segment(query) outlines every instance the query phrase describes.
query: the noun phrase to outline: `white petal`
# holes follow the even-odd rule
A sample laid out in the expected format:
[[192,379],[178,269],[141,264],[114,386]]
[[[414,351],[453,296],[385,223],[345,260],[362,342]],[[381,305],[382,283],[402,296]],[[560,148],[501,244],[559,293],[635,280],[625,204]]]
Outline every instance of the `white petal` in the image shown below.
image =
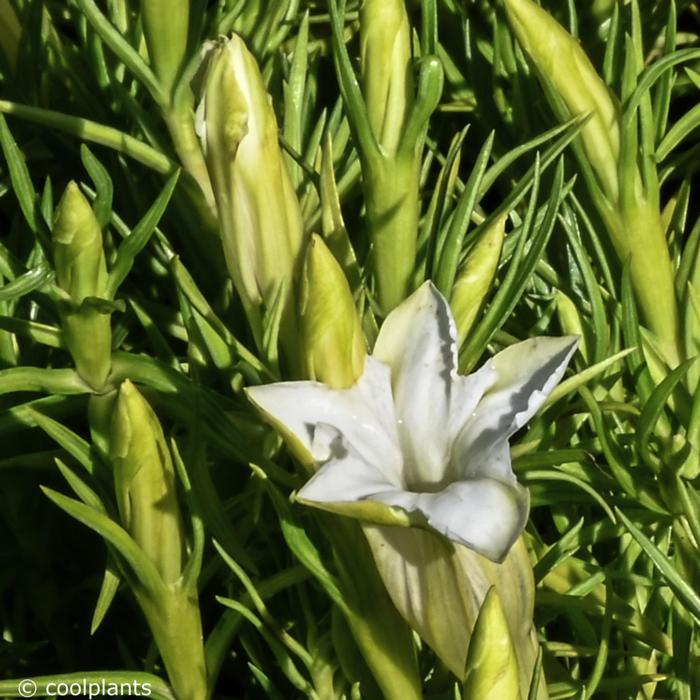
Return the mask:
[[516,483],[508,484],[494,479],[482,478],[468,481],[454,482],[441,491],[434,493],[391,492],[375,494],[372,499],[403,508],[411,520],[420,515],[429,527],[450,540],[466,546],[494,561],[502,561],[521,533],[527,521],[529,505],[528,491]]
[[509,347],[496,355],[489,363],[497,375],[496,382],[484,395],[476,408],[474,416],[466,423],[454,446],[452,460],[463,479],[481,476],[512,480],[509,461],[506,467],[502,443],[529,421],[561,379],[568,363],[578,346],[578,338],[569,336],[560,338],[542,337],[530,339]]
[[316,454],[313,449],[316,430],[320,424],[332,426],[339,432],[345,441],[369,463],[378,465],[394,474],[400,470],[401,460],[392,401],[388,367],[368,356],[363,375],[354,386],[346,390],[336,391],[319,382],[306,381],[278,383],[248,388],[247,394],[287,439],[295,440],[318,461],[326,461],[330,455],[322,453],[321,442],[316,442]]
[[407,483],[413,488],[442,484],[448,460],[450,439],[448,427],[453,382],[456,377],[456,330],[454,320],[448,304],[432,283],[427,282],[387,316],[383,324],[374,349],[374,356],[390,366],[394,400]]
[[299,490],[296,499],[306,504],[336,513],[375,523],[392,524],[407,526],[411,524],[405,512],[394,508],[387,501],[397,500],[402,491],[400,470],[391,471],[368,462],[349,444],[344,441],[340,433],[329,426],[322,425],[317,428],[313,448],[319,454],[325,452],[329,459],[310,480]]

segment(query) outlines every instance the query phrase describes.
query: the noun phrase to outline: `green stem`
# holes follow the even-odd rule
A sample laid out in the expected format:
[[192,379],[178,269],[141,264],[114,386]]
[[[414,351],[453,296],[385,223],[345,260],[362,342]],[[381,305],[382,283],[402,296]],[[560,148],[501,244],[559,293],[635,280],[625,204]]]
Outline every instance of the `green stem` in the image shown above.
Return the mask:
[[195,132],[193,113],[189,107],[179,107],[164,111],[163,116],[170,133],[176,151],[185,170],[198,184],[205,199],[210,212],[216,212],[216,203],[205,159],[197,136]]
[[680,338],[678,308],[674,283],[673,270],[659,211],[636,197],[632,204],[619,206],[614,213],[602,213],[621,261],[630,260],[630,277],[640,311],[650,330],[655,334],[666,361],[672,369],[678,366],[683,359],[683,352]]
[[332,543],[339,571],[341,586],[346,605],[343,611],[353,636],[383,695],[386,700],[422,700],[421,683],[410,629],[394,606],[379,576],[367,542],[358,522],[334,517],[325,530]]
[[162,174],[170,174],[177,168],[165,155],[134,137],[111,127],[86,119],[50,110],[32,107],[0,99],[0,113],[10,114],[31,122],[54,128],[84,140],[106,146],[124,154],[136,160],[146,166]]
[[158,648],[176,698],[180,700],[205,700],[210,697],[206,669],[201,619],[196,590],[189,592],[175,583],[167,592],[163,593],[155,600],[144,591],[135,591],[137,599],[146,617]]
[[386,315],[402,301],[410,291],[410,285],[415,263],[420,205],[419,185],[420,175],[420,160],[398,155],[396,158],[377,158],[367,162],[363,168],[364,185],[369,233],[373,249],[373,264],[377,297],[382,313]]

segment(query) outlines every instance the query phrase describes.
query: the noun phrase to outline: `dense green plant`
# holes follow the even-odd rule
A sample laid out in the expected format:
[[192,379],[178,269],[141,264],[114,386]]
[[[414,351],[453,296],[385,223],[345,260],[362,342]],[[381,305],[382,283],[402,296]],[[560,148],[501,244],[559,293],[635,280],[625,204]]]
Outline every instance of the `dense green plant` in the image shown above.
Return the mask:
[[[52,680],[144,681],[160,698],[615,698],[692,700],[700,695],[700,214],[696,203],[700,77],[699,4],[690,0],[541,0],[327,0],[140,0],[0,0],[0,489],[1,595],[0,696],[18,697],[18,679],[34,678],[41,694]],[[358,509],[359,520],[310,508],[295,498],[314,470],[314,457],[250,400],[259,385],[310,378],[342,391],[357,382],[387,316],[428,279],[450,303],[455,317],[460,373],[471,372],[499,351],[532,336],[580,336],[568,374],[512,446],[514,472],[531,495],[529,525],[501,565],[419,529],[404,510]],[[417,610],[403,608],[429,567],[406,569],[403,590],[380,553],[397,531],[437,562]]]

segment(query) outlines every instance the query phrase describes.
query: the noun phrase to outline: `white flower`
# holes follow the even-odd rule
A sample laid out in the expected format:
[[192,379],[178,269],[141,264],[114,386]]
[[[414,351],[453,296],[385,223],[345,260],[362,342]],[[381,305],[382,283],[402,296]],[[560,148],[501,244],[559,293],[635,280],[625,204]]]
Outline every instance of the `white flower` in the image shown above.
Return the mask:
[[494,560],[502,561],[526,524],[529,504],[528,492],[518,483],[512,471],[508,439],[531,419],[561,378],[579,340],[573,337],[531,339],[506,348],[470,376],[457,375],[456,327],[448,304],[432,283],[426,282],[387,317],[360,379],[348,390],[335,390],[315,381],[282,382],[249,389],[251,399],[290,442],[308,451],[320,468],[297,494],[300,502],[374,523],[411,525],[429,528]]

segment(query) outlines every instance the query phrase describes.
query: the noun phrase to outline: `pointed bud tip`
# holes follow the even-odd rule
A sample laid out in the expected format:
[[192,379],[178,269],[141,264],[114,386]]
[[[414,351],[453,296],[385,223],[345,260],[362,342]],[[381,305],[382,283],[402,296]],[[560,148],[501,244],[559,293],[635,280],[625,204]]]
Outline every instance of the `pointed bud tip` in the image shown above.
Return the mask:
[[55,221],[52,231],[52,238],[55,243],[66,245],[70,245],[86,226],[92,224],[94,214],[89,202],[82,192],[78,184],[74,181],[70,181],[66,187],[57,207]]

